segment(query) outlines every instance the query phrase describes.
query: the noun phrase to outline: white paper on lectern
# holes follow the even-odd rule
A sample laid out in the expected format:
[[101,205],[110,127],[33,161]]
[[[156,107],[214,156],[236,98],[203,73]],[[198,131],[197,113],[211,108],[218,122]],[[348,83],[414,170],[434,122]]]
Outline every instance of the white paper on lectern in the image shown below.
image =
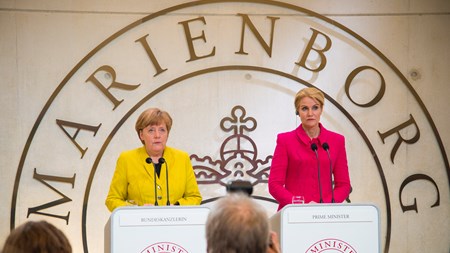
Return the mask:
[[380,253],[380,232],[379,211],[377,207],[373,205],[337,204],[306,204],[304,205],[288,205],[281,210],[280,221],[280,241],[283,252],[303,252],[307,253],[330,252],[363,253]]
[[147,207],[125,207],[117,208],[112,214],[110,218],[110,227],[111,231],[110,242],[110,247],[111,253],[126,252],[134,253],[161,252],[172,252],[187,253],[206,252],[205,223],[210,210],[208,207],[198,206],[170,206],[156,207],[151,206]]

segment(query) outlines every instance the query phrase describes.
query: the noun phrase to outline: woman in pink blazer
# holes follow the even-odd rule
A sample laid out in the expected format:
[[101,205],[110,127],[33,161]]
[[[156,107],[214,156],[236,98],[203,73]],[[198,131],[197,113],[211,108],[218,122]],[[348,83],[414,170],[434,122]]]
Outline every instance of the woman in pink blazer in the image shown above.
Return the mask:
[[[292,204],[292,196],[303,196],[306,203],[332,203],[342,202],[348,197],[351,188],[347,162],[344,136],[325,129],[320,122],[320,117],[323,111],[324,99],[323,93],[319,90],[315,88],[306,88],[299,91],[296,95],[294,104],[297,112],[301,120],[301,125],[293,131],[279,134],[277,138],[277,144],[274,153],[269,178],[269,193],[279,202],[278,211],[288,204]],[[320,161],[320,172],[317,168]],[[331,174],[333,174],[334,180],[332,180]],[[332,171],[330,174],[330,167]]]

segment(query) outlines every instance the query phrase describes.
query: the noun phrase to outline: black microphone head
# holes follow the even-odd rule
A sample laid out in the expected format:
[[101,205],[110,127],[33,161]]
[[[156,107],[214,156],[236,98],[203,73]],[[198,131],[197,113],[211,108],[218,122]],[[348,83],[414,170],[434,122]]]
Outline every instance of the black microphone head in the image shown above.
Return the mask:
[[329,147],[328,143],[324,142],[322,145],[323,149],[327,151],[329,148]]
[[165,163],[165,159],[161,157],[161,158],[158,159],[159,164],[161,164]]
[[312,143],[311,145],[311,149],[315,152],[318,148],[316,143]]
[[147,162],[145,163],[151,164],[152,163],[152,159],[149,157],[148,158],[147,157],[145,161]]

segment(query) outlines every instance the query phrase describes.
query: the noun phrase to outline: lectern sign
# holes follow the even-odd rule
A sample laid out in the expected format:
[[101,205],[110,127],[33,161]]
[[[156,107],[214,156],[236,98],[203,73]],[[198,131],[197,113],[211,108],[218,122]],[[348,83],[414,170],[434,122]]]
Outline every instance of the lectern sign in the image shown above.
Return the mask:
[[[224,194],[224,184],[231,179],[247,179],[254,185],[253,196],[271,212],[275,212],[277,205],[266,189],[277,133],[293,130],[300,124],[294,111],[293,100],[297,91],[305,87],[316,87],[325,93],[326,99],[321,121],[326,128],[345,135],[352,189],[349,199],[352,203],[372,202],[379,207],[382,232],[382,247],[384,252],[403,252],[415,242],[414,249],[442,248],[447,247],[431,233],[416,233],[433,227],[433,233],[448,234],[448,229],[438,217],[448,217],[449,182],[448,175],[449,165],[439,134],[426,108],[406,78],[392,62],[369,42],[337,21],[301,7],[274,1],[258,0],[236,1],[229,0],[205,1],[187,3],[156,12],[144,17],[116,32],[93,49],[70,71],[57,87],[41,111],[29,135],[18,166],[14,190],[10,224],[11,229],[28,219],[46,219],[63,229],[70,237],[75,252],[101,252],[103,245],[95,236],[99,235],[110,214],[104,204],[119,153],[142,145],[134,130],[134,124],[139,114],[146,108],[159,107],[169,112],[174,120],[167,145],[189,152],[205,206]],[[342,238],[318,238],[309,247],[321,247]],[[152,246],[151,242],[138,250]]]
[[119,253],[124,252],[147,253],[185,253],[206,252],[205,224],[209,210],[207,207],[184,207],[178,206],[162,207],[122,207],[115,210],[112,214],[105,227],[105,253]]
[[337,252],[342,253],[380,253],[380,231],[379,214],[378,209],[372,205],[336,204],[321,205],[289,205],[282,209],[280,223],[281,245],[283,252],[293,252],[316,253],[322,252],[331,253]]

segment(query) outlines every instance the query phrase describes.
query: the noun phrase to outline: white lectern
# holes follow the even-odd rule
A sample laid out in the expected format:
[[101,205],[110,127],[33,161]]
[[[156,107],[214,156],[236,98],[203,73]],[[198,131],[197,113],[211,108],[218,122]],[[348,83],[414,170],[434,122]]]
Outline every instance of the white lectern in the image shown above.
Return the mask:
[[113,253],[134,252],[138,253],[157,252],[170,252],[189,253],[206,252],[205,223],[210,210],[208,207],[196,206],[164,206],[160,207],[147,206],[143,207],[121,207],[114,210],[105,226],[105,253]]
[[372,253],[380,253],[380,232],[379,211],[377,207],[370,204],[366,205],[350,204],[303,204],[299,205],[288,205],[271,217],[270,222],[273,230],[279,234],[282,252],[303,252],[307,253],[320,252]]

